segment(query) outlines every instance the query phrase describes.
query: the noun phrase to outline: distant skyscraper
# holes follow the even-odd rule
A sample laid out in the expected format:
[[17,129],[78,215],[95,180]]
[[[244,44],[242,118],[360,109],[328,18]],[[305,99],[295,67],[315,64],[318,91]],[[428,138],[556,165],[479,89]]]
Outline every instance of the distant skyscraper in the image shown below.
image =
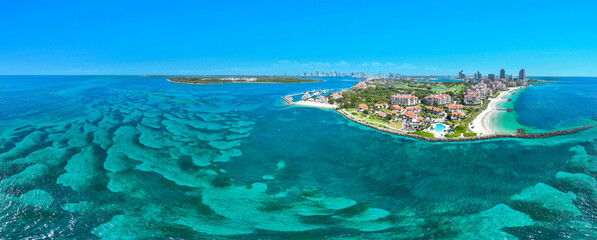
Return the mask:
[[463,70],[461,70],[458,74],[458,78],[461,79],[467,78],[466,77],[466,76],[463,72]]
[[483,78],[482,73],[481,75],[480,71],[477,71],[474,75],[475,80],[479,80]]
[[521,80],[525,80],[526,76],[525,70],[524,68],[519,71],[519,75],[518,79]]
[[511,74],[507,75],[507,79],[508,81],[512,81],[513,80],[513,76],[514,75]]
[[500,72],[500,79],[505,79],[506,77],[505,69],[501,69]]
[[495,74],[488,74],[488,78],[492,80],[495,80]]

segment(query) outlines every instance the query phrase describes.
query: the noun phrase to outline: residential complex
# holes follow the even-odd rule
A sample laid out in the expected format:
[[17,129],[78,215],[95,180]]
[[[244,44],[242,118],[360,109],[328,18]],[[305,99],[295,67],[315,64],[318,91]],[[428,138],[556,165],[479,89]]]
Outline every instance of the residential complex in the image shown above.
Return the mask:
[[427,105],[440,105],[447,104],[452,102],[452,99],[450,95],[448,94],[436,94],[434,95],[430,95],[425,97],[424,100]]
[[394,104],[408,106],[415,105],[419,103],[419,101],[417,97],[413,95],[409,95],[395,94],[397,95],[392,95],[389,100],[390,102],[390,104]]

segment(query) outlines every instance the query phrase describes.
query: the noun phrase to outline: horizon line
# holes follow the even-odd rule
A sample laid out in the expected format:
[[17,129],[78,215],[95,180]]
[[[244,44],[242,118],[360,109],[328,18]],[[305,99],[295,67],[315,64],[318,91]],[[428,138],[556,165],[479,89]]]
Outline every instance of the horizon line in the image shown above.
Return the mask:
[[[149,76],[162,76],[166,77],[171,76],[286,76],[293,77],[291,76],[306,77],[334,77],[332,76],[311,76],[295,75],[269,74],[0,74],[0,76]],[[597,77],[597,76],[592,76],[570,75],[567,76],[563,75],[536,75],[526,77],[591,77]],[[454,77],[457,75],[443,75],[423,74],[419,75],[413,74],[407,75],[400,75],[409,77],[414,76],[446,77]],[[351,76],[335,76],[338,77],[353,77]],[[378,74],[372,74],[367,76],[374,76]],[[363,78],[362,76],[358,78]]]

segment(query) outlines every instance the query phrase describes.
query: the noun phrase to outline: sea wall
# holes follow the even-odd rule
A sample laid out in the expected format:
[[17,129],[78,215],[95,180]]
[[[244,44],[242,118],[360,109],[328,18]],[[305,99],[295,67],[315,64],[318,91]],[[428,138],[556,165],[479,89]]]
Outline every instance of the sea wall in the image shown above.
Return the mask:
[[335,111],[352,121],[383,132],[395,135],[413,138],[430,142],[460,142],[473,141],[494,139],[507,138],[544,138],[553,136],[570,134],[580,132],[595,126],[586,126],[575,128],[563,130],[544,133],[501,133],[487,134],[478,136],[470,137],[444,138],[431,138],[418,135],[393,130],[376,126],[359,120],[339,110]]

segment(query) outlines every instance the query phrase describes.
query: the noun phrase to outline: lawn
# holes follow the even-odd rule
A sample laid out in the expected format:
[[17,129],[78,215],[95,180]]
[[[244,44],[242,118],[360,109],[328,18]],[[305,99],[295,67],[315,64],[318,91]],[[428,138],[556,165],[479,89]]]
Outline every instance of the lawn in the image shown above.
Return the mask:
[[358,119],[362,119],[366,117],[366,115],[360,112],[349,112],[351,115]]
[[380,119],[376,117],[369,116],[364,119],[366,121],[374,122],[382,124],[384,124],[388,123],[388,120]]
[[391,122],[387,124],[390,127],[396,129],[401,129],[402,127],[402,121],[394,121],[396,122]]
[[414,132],[409,132],[409,134],[413,134],[423,136],[423,137],[434,138],[434,135],[431,133],[421,131],[418,131]]

